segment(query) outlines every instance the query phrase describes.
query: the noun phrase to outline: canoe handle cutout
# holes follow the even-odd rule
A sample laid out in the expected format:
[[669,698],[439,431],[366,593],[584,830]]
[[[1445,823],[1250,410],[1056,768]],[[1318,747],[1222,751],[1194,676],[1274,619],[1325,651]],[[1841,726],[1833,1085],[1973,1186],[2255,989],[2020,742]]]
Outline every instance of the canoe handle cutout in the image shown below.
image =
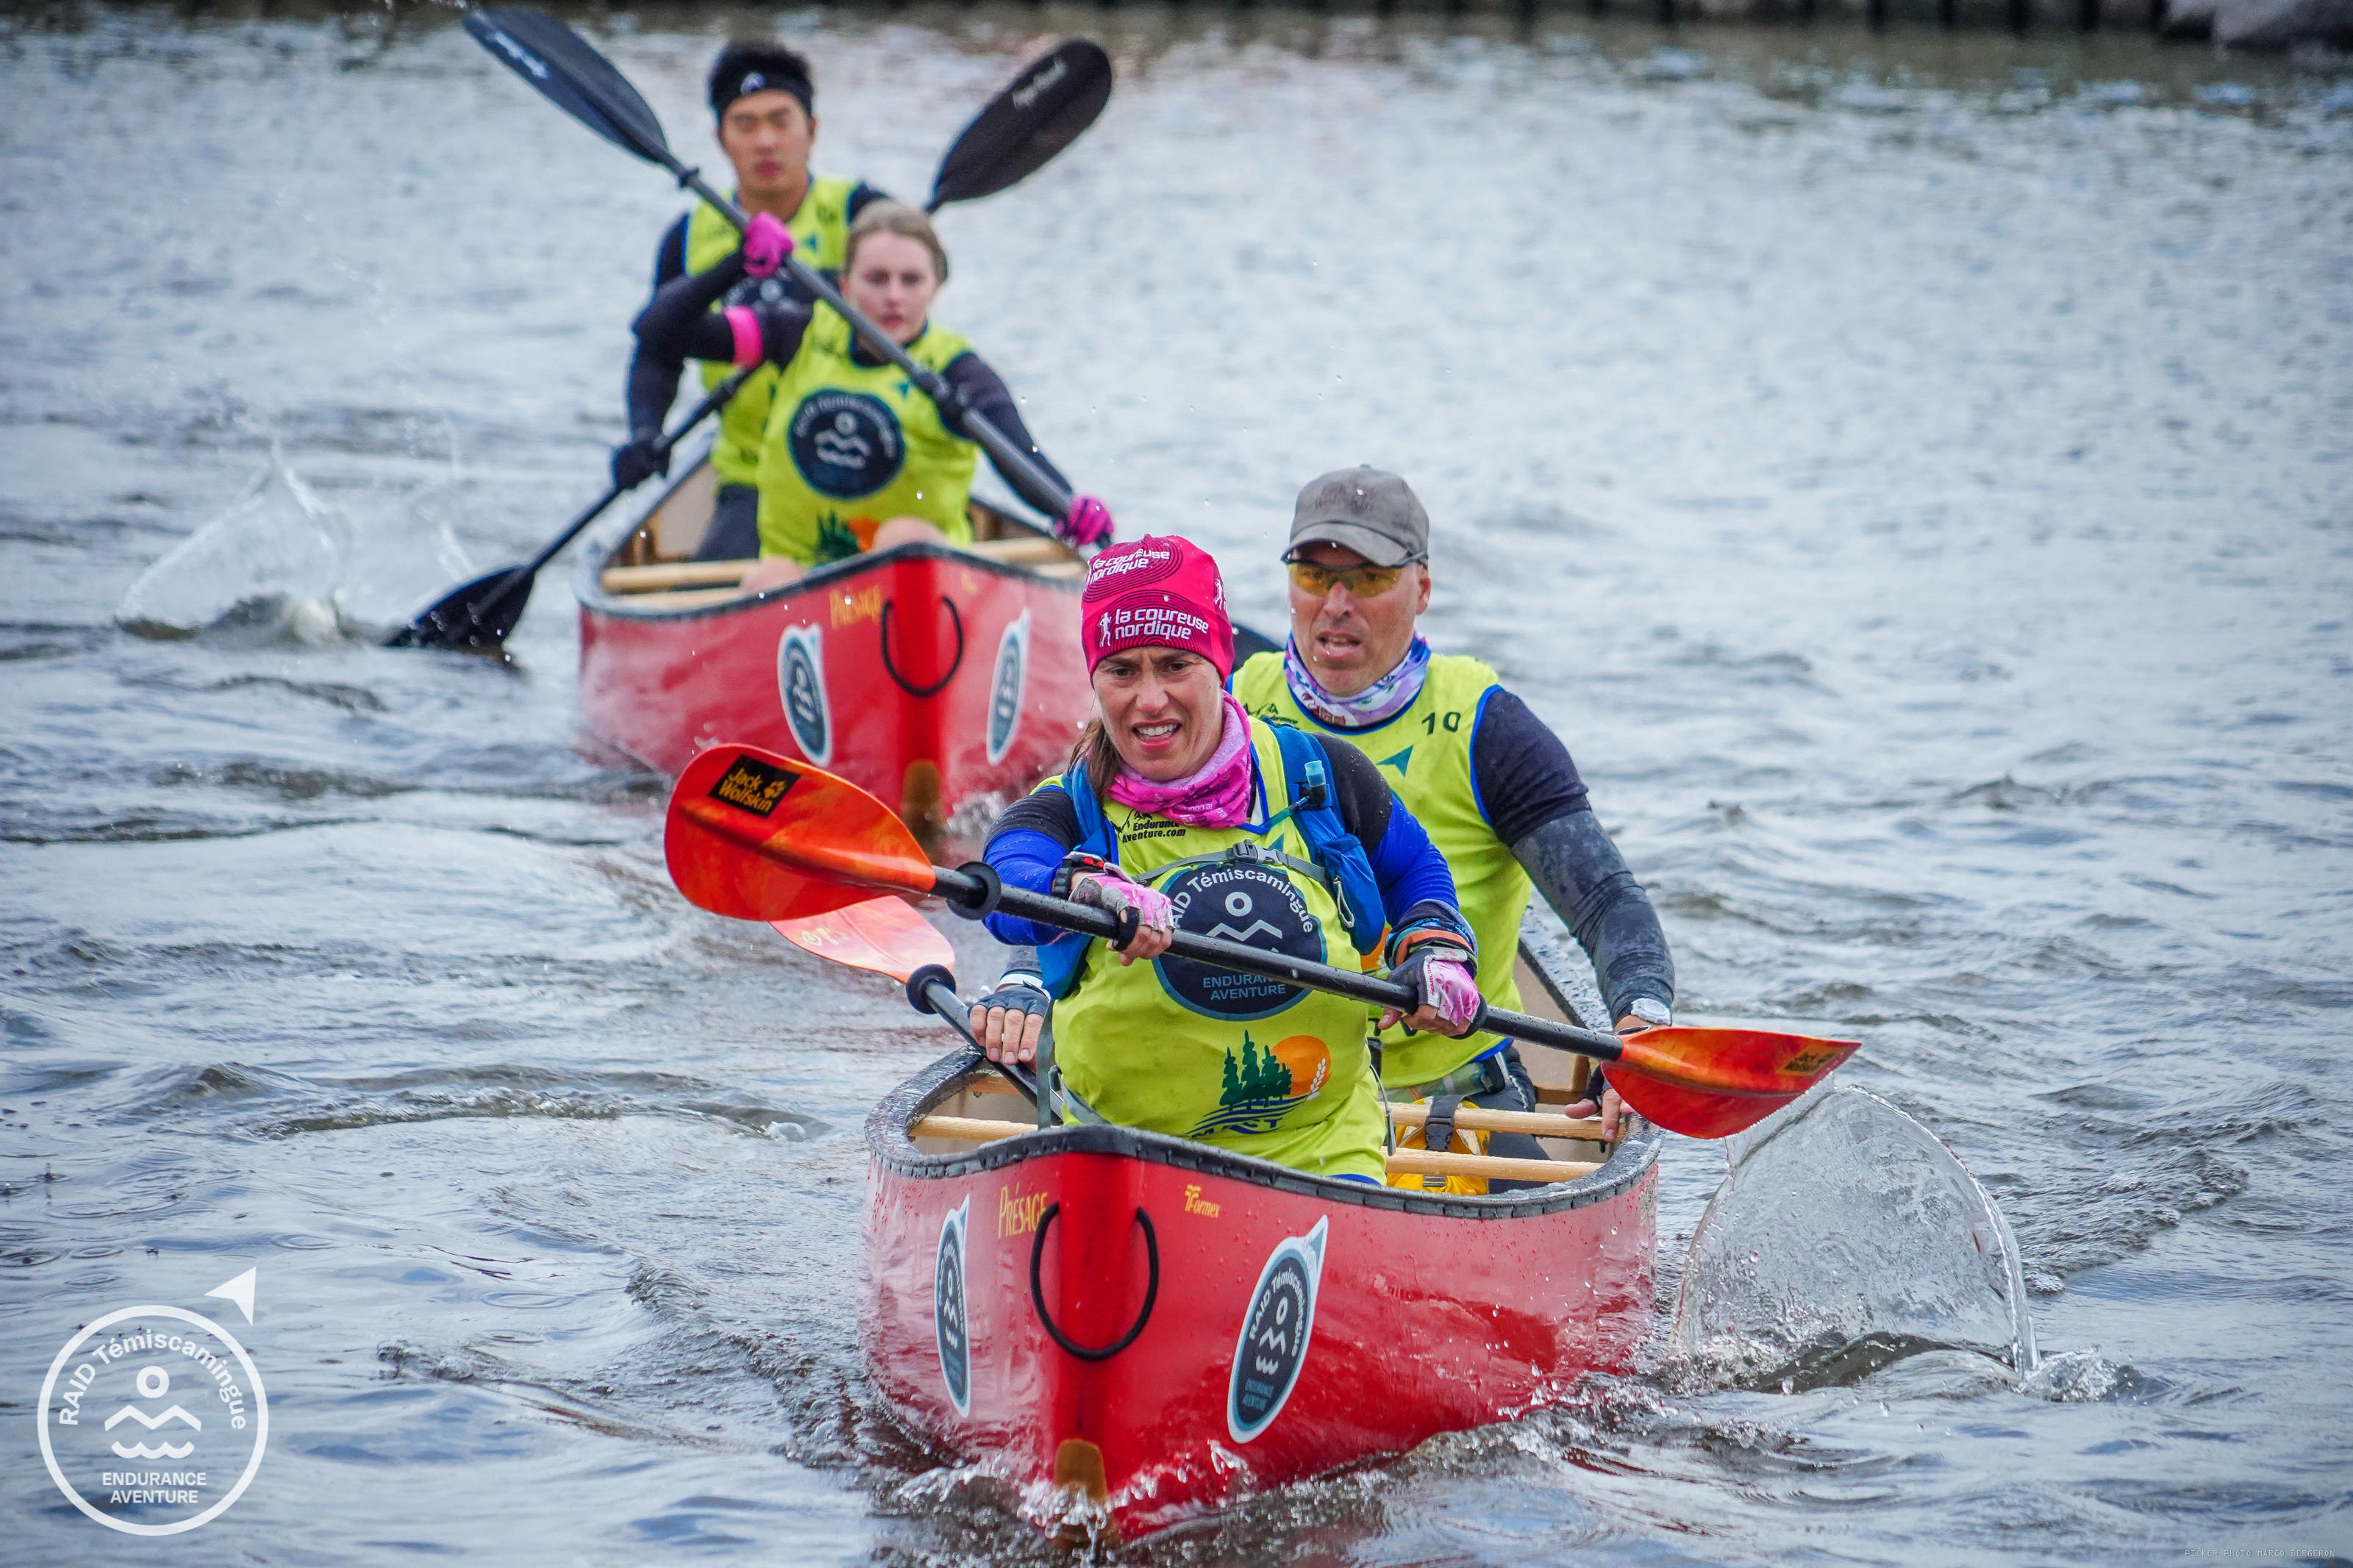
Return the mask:
[[1065,1335],[1054,1322],[1043,1298],[1040,1271],[1047,1234],[1059,1213],[1059,1203],[1049,1205],[1039,1219],[1033,1240],[1029,1267],[1029,1284],[1034,1309],[1042,1326],[1056,1344],[1072,1356],[1087,1362],[1103,1362],[1124,1351],[1140,1335],[1151,1316],[1156,1298],[1159,1267],[1155,1228],[1149,1215],[1140,1205],[1134,1215],[1142,1228],[1147,1250],[1148,1272],[1147,1288],[1140,1311],[1129,1330],[1111,1345],[1097,1350],[1081,1346]]
[[927,685],[919,685],[910,681],[896,668],[891,655],[891,629],[895,600],[886,600],[883,605],[880,623],[880,640],[882,663],[891,679],[904,691],[916,698],[926,699],[935,695],[946,687],[960,668],[965,647],[965,640],[959,612],[952,600],[943,594],[940,600],[949,617],[955,637],[955,652],[946,671],[936,681]]

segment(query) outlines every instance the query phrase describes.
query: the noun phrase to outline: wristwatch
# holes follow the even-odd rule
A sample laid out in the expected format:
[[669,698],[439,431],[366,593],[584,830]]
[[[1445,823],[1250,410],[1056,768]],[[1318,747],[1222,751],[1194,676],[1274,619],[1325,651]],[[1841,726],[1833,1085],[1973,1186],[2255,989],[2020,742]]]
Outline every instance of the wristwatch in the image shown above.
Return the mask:
[[1649,996],[1641,996],[1631,1001],[1625,1009],[1627,1014],[1639,1020],[1647,1027],[1662,1027],[1672,1024],[1672,1010],[1667,1004]]

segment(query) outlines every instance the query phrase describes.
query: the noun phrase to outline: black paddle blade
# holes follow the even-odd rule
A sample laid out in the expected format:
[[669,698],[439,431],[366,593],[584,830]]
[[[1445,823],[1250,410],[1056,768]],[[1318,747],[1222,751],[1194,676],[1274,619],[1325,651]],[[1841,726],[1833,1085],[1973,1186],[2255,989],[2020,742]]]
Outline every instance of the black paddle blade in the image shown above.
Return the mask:
[[503,6],[470,12],[462,18],[465,29],[532,87],[606,139],[645,160],[668,167],[673,163],[659,121],[630,83],[597,50],[561,21],[527,6]]
[[1014,184],[1045,163],[1082,133],[1102,112],[1111,95],[1113,75],[1111,60],[1098,44],[1073,38],[1030,65],[969,123],[942,161],[927,206],[934,210],[947,204],[987,196]]
[[505,567],[463,584],[435,603],[386,642],[385,647],[486,651],[498,649],[518,622],[527,604],[535,575],[525,566]]

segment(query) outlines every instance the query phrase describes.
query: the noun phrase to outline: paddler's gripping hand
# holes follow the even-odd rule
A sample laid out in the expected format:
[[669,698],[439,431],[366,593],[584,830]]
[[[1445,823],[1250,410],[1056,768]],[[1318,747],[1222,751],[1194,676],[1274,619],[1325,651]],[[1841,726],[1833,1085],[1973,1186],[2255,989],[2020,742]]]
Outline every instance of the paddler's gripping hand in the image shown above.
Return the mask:
[[1074,548],[1098,548],[1110,543],[1113,538],[1114,524],[1112,513],[1103,502],[1091,496],[1077,496],[1072,499],[1068,514],[1055,523],[1054,531],[1063,542]]
[[1038,975],[1009,972],[1000,978],[995,990],[973,1003],[967,1022],[991,1061],[1027,1063],[1035,1059],[1042,1033],[1050,1013],[1051,1002]]
[[656,475],[667,476],[670,454],[661,445],[661,432],[658,429],[635,434],[629,441],[616,448],[610,460],[614,488],[624,491],[632,489]]
[[1116,867],[1090,855],[1075,854],[1066,858],[1056,878],[1057,890],[1072,901],[1104,910],[1132,926],[1133,933],[1124,944],[1113,943],[1124,965],[1158,958],[1173,942],[1175,914],[1173,904],[1164,894],[1127,879]]
[[742,249],[745,274],[756,279],[775,276],[796,247],[794,239],[783,224],[770,214],[763,212],[754,215],[744,232]]
[[1409,1015],[1393,1007],[1384,1011],[1377,1026],[1385,1030],[1401,1022],[1410,1030],[1433,1032],[1458,1037],[1470,1032],[1481,1014],[1482,1001],[1469,952],[1446,941],[1433,940],[1419,943],[1389,973],[1388,979],[1413,990],[1420,1005]]
[[[1563,1115],[1575,1119],[1599,1117],[1603,1142],[1614,1141],[1617,1136],[1620,1123],[1625,1113],[1623,1103],[1616,1090],[1608,1087],[1603,1074],[1597,1068],[1588,1079],[1588,1096],[1577,1103],[1564,1107]],[[1600,1085],[1602,1091],[1597,1100],[1590,1091],[1594,1085]]]
[[[1565,1114],[1573,1118],[1599,1117],[1604,1142],[1614,1140],[1625,1112],[1623,1102],[1616,1090],[1609,1087],[1603,1071],[1597,1066],[1588,1079],[1588,1091],[1598,1084],[1602,1091],[1597,1096],[1589,1092],[1585,1099],[1566,1108]],[[1660,1026],[1658,1021],[1630,1014],[1618,1018],[1613,1032],[1622,1037]]]

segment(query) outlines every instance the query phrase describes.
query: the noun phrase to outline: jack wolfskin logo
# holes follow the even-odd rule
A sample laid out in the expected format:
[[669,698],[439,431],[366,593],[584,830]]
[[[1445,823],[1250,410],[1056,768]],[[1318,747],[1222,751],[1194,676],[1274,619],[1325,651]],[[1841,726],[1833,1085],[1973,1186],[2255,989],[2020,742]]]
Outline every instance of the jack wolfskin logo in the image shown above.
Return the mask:
[[799,781],[799,774],[759,762],[749,756],[740,756],[709,792],[710,796],[766,818],[771,816],[786,793]]

